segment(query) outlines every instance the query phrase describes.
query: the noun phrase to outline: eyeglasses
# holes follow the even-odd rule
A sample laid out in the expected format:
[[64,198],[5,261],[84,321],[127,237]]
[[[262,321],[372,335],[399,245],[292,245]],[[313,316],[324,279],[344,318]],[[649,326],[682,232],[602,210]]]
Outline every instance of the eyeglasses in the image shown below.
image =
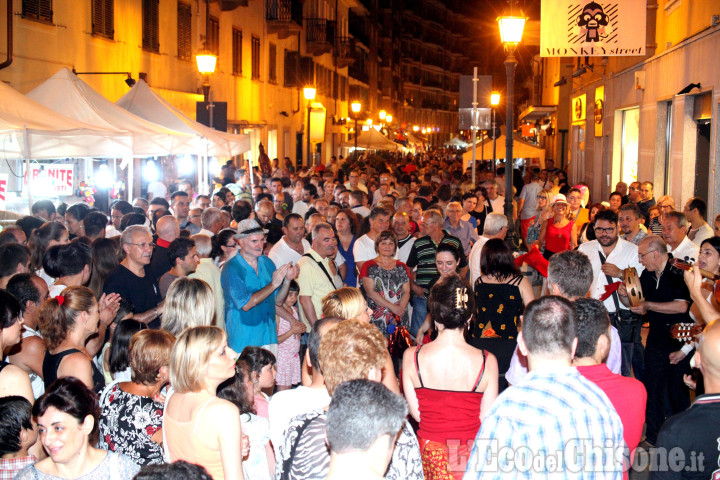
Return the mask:
[[629,187],[629,191],[641,191],[638,188],[634,187]]
[[235,248],[239,245],[236,243],[232,244],[228,244],[224,246],[227,248]]
[[661,209],[670,209],[673,207],[670,205],[658,205],[658,208]]
[[189,215],[189,218],[199,218],[202,216],[200,215]]
[[547,200],[547,197],[540,195],[539,195],[535,198],[538,200]]
[[614,232],[615,231],[615,227],[605,228],[596,227],[594,228],[595,232],[600,233],[610,234]]
[[125,244],[136,246],[144,250],[144,249],[148,248],[153,249],[157,246],[156,245],[152,243],[144,243],[146,242],[140,243],[132,243],[128,242]]
[[641,254],[639,253],[638,255],[641,260],[645,255],[655,252],[657,252],[657,250],[652,250]]

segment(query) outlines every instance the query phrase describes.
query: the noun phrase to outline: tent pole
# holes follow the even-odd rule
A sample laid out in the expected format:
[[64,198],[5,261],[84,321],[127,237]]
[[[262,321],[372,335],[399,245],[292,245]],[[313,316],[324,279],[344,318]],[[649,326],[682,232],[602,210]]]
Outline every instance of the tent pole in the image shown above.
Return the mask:
[[31,155],[29,143],[28,132],[27,127],[24,132],[25,161],[25,175],[27,186],[28,212],[32,211],[33,198],[32,193],[30,182],[30,157]]

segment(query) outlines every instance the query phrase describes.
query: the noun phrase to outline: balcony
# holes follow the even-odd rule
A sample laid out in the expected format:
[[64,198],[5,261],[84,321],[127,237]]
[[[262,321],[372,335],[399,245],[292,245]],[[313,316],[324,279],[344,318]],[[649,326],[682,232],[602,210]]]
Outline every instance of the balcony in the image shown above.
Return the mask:
[[336,66],[340,68],[346,67],[354,62],[355,43],[355,39],[351,37],[337,37],[336,41],[335,60]]
[[348,73],[349,77],[366,84],[369,84],[369,76],[367,68],[368,57],[367,52],[357,46],[353,54],[354,62],[348,66]]
[[307,53],[316,56],[332,52],[334,47],[336,27],[336,22],[321,18],[306,18],[306,45]]
[[220,5],[222,11],[231,11],[241,6],[248,7],[248,0],[221,0]]
[[279,39],[285,39],[301,31],[302,27],[303,4],[301,0],[266,0],[266,16],[268,33],[273,34],[277,34]]
[[366,29],[365,22],[366,21],[365,17],[356,15],[351,12],[348,19],[348,24],[349,34],[353,37],[359,42],[363,44],[367,47],[370,47],[370,43],[369,36]]

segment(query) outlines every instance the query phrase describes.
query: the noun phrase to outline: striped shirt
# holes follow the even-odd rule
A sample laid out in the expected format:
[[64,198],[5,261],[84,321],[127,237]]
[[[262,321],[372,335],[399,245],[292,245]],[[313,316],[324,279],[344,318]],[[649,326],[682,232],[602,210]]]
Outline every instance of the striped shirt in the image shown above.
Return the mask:
[[587,479],[622,479],[624,448],[623,427],[619,417],[607,396],[594,384],[582,376],[577,369],[570,366],[549,371],[532,371],[517,385],[509,388],[498,397],[483,422],[472,449],[464,480],[487,479]]
[[457,238],[443,231],[444,236],[437,246],[430,236],[424,236],[417,239],[413,245],[408,258],[407,265],[410,269],[417,267],[415,274],[415,283],[427,291],[433,280],[440,276],[436,268],[435,257],[438,246],[442,244],[452,244],[457,250],[460,257],[458,268],[463,268],[467,266],[467,259],[463,252],[462,242]]

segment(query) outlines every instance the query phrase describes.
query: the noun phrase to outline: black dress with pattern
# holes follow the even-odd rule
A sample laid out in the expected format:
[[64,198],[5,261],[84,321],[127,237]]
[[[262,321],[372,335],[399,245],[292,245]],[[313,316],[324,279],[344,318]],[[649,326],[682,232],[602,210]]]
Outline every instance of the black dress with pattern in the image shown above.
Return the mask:
[[[504,379],[504,375],[508,370],[513,353],[517,344],[517,324],[524,309],[524,303],[520,292],[519,285],[522,280],[522,275],[515,275],[503,283],[496,284],[483,282],[482,277],[478,278],[475,284],[475,316],[470,324],[467,337],[467,342],[478,349],[486,350],[494,354],[497,359],[500,378],[500,389],[507,385]],[[492,329],[498,337],[482,337],[485,329]]]

